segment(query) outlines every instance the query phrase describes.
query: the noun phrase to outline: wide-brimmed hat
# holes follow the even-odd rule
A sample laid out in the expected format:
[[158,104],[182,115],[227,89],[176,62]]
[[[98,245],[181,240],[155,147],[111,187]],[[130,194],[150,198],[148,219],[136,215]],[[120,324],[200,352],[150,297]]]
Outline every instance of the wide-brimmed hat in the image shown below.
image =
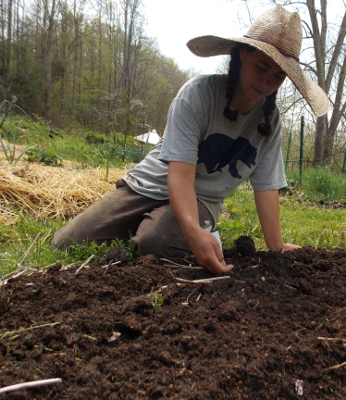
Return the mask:
[[321,116],[327,113],[329,109],[329,101],[327,95],[322,88],[312,81],[308,77],[299,65],[299,59],[302,41],[302,26],[300,17],[297,12],[291,13],[284,9],[280,4],[263,13],[259,18],[257,18],[246,34],[240,38],[225,38],[214,36],[203,36],[192,39],[187,43],[188,48],[197,56],[206,57],[230,54],[231,49],[238,43],[242,43],[250,45],[262,51],[274,60],[286,73],[298,90],[306,100],[317,117]]

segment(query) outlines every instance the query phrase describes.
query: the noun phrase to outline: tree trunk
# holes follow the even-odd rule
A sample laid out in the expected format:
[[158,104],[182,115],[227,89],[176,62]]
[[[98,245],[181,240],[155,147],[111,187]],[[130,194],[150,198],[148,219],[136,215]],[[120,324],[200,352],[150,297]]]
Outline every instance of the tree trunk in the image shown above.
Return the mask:
[[46,46],[45,67],[45,71],[44,78],[45,76],[44,101],[44,114],[45,118],[48,118],[50,105],[51,78],[52,67],[53,53],[53,37],[54,31],[53,33],[55,21],[54,19],[55,15],[55,10],[56,0],[53,0],[50,14],[48,20],[48,24]]
[[322,163],[324,151],[325,150],[324,145],[325,147],[325,138],[328,124],[327,115],[325,115],[321,117],[318,117],[316,122],[315,143],[314,150],[313,165],[316,166],[320,165]]
[[10,73],[10,64],[11,58],[12,38],[12,7],[13,1],[9,0],[8,5],[8,12],[7,33],[7,41],[5,61],[5,72],[8,76]]

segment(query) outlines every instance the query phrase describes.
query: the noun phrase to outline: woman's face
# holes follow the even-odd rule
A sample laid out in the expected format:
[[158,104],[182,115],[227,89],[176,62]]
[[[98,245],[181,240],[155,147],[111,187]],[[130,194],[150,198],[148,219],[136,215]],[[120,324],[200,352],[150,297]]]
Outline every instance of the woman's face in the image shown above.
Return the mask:
[[261,51],[257,50],[253,51],[249,51],[242,47],[239,51],[240,60],[242,63],[239,78],[239,84],[242,94],[251,102],[256,102],[271,94],[279,88],[287,75],[278,64],[275,63],[271,58]]

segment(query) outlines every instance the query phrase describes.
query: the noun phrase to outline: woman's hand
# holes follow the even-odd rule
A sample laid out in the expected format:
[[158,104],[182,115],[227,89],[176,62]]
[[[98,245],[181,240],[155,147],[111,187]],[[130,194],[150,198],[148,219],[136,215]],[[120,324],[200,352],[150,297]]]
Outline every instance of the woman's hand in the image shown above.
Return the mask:
[[217,240],[211,233],[206,231],[200,226],[198,212],[197,199],[194,187],[195,180],[196,166],[190,164],[179,162],[170,162],[167,179],[170,204],[175,215],[182,229],[184,236],[188,243],[198,263],[212,273],[217,274],[227,272],[234,267],[230,265],[226,266],[220,246]]
[[205,268],[210,272],[215,275],[228,272],[234,267],[231,264],[227,265],[224,260],[223,254],[218,241],[210,232],[204,230],[200,227],[196,228],[198,229],[188,231],[190,230],[185,231],[185,237],[188,242],[193,253],[196,259],[197,263]]
[[289,251],[293,251],[300,248],[302,247],[300,246],[288,243],[286,245],[284,242],[282,249],[283,252]]

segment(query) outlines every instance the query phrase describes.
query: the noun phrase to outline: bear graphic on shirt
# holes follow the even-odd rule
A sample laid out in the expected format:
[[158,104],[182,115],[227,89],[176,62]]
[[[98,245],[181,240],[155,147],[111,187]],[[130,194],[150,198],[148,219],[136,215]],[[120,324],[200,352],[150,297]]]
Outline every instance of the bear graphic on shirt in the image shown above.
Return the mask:
[[255,161],[257,153],[257,149],[253,146],[251,144],[249,140],[242,137],[239,137],[235,140],[223,134],[215,133],[210,135],[200,144],[198,154],[197,164],[204,163],[208,174],[210,174],[218,171],[222,172],[222,169],[228,165],[229,167],[229,172],[232,177],[240,179],[242,178],[237,169],[237,163],[240,159],[249,169],[257,163]]

